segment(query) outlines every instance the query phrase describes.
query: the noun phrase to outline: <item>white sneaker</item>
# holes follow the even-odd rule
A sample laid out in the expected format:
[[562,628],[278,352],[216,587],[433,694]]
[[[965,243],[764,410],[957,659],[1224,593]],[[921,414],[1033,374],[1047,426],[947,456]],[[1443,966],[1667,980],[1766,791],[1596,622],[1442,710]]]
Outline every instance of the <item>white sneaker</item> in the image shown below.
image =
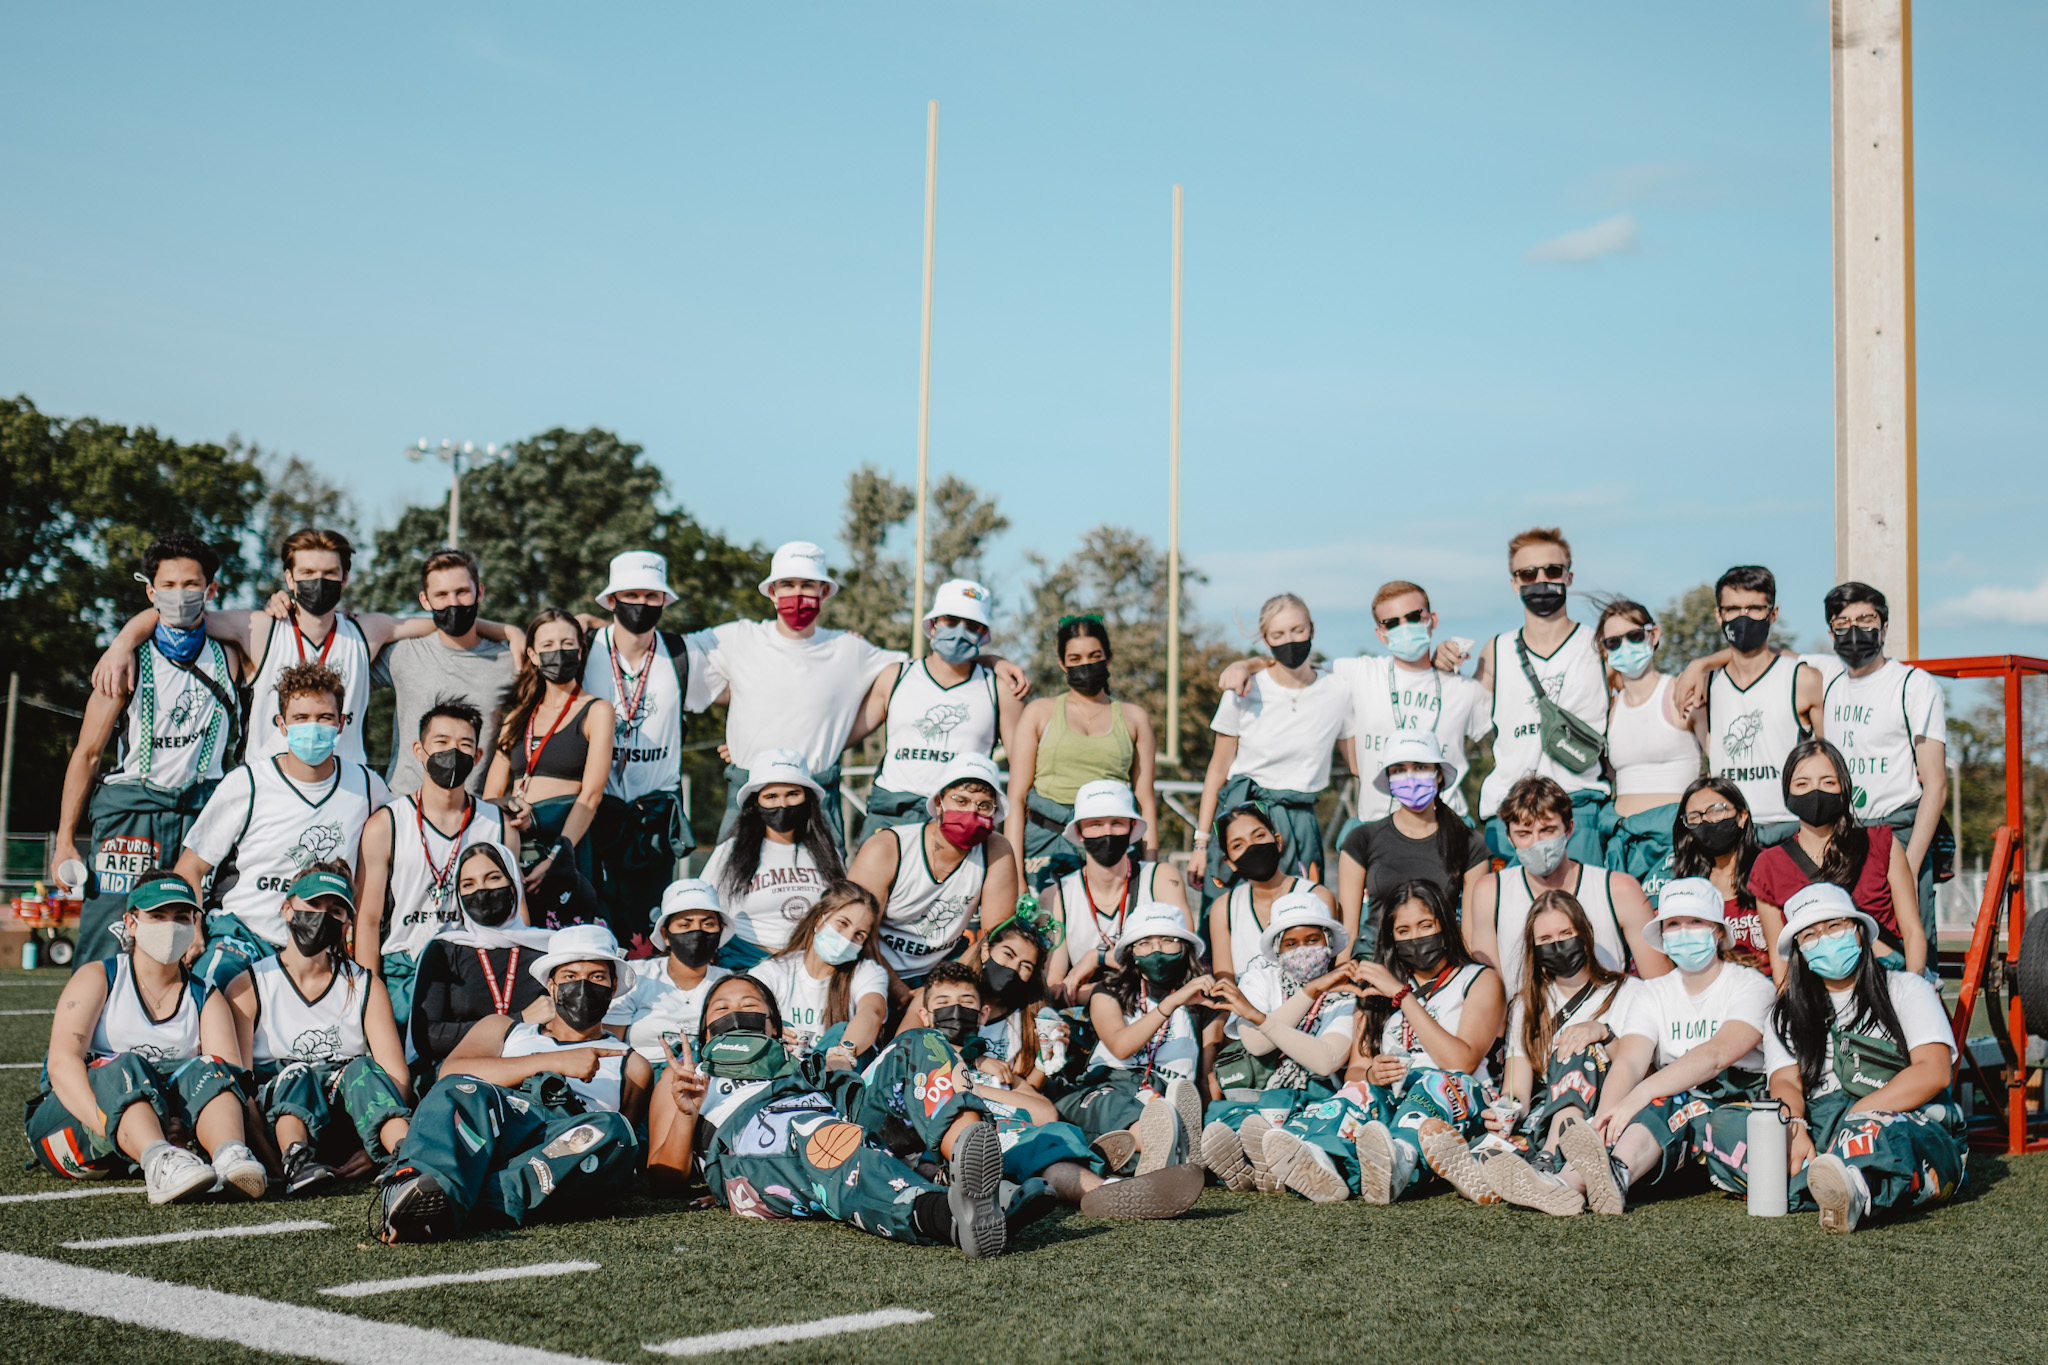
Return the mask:
[[1432,1169],[1455,1187],[1462,1196],[1476,1204],[1500,1203],[1502,1198],[1482,1173],[1482,1163],[1470,1148],[1462,1134],[1454,1129],[1446,1129],[1422,1139],[1422,1154]]
[[1285,1167],[1284,1185],[1314,1202],[1343,1202],[1351,1196],[1345,1181],[1332,1167],[1317,1159],[1322,1154],[1289,1130],[1282,1128],[1269,1131],[1264,1140],[1267,1158],[1270,1164]]
[[1198,1089],[1191,1080],[1176,1079],[1169,1082],[1164,1097],[1174,1109],[1179,1122],[1179,1161],[1190,1160],[1201,1139],[1203,1128],[1204,1107]]
[[1283,1187],[1284,1172],[1276,1175],[1265,1153],[1264,1138],[1273,1128],[1263,1115],[1255,1112],[1245,1118],[1238,1131],[1238,1138],[1247,1160],[1252,1167],[1254,1188],[1263,1193],[1279,1193]]
[[1824,1154],[1813,1159],[1806,1168],[1809,1192],[1819,1207],[1820,1224],[1824,1231],[1845,1233],[1854,1231],[1860,1219],[1868,1213],[1871,1202],[1867,1185],[1858,1171],[1836,1155]]
[[1138,1162],[1135,1174],[1144,1175],[1160,1170],[1173,1163],[1175,1149],[1179,1142],[1179,1118],[1173,1105],[1163,1098],[1145,1102],[1136,1130],[1138,1145]]
[[232,1187],[252,1201],[261,1199],[268,1190],[268,1172],[254,1157],[246,1145],[239,1141],[231,1141],[218,1148],[213,1154],[212,1167],[222,1187]]
[[1254,1174],[1239,1135],[1222,1121],[1211,1122],[1203,1131],[1201,1147],[1202,1164],[1228,1188],[1236,1192],[1245,1192],[1254,1189]]
[[1382,1205],[1390,1204],[1405,1185],[1397,1180],[1398,1153],[1396,1143],[1386,1125],[1376,1120],[1364,1125],[1354,1138],[1354,1146],[1361,1166],[1360,1196],[1365,1202]]
[[145,1165],[144,1173],[149,1202],[154,1205],[166,1204],[212,1189],[216,1182],[216,1170],[189,1150],[165,1143]]

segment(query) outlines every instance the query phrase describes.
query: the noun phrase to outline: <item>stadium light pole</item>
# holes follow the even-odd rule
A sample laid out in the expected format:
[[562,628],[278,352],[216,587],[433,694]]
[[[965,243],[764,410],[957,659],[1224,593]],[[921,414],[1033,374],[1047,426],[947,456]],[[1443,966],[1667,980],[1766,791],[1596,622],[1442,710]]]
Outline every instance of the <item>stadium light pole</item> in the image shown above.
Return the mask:
[[405,449],[406,458],[416,463],[431,455],[452,467],[448,517],[447,548],[459,547],[460,525],[460,490],[462,474],[467,470],[482,464],[493,463],[509,455],[511,449],[489,442],[480,449],[472,442],[455,443],[444,439],[438,447],[430,447],[426,438],[420,438],[415,444]]
[[1180,462],[1183,186],[1173,186],[1169,444],[1170,450],[1168,554],[1167,691],[1165,712],[1166,746],[1160,761],[1177,767],[1180,761]]
[[926,641],[918,623],[924,609],[927,554],[927,523],[929,414],[938,119],[938,101],[928,101],[926,180],[925,188],[917,468],[915,549],[911,607],[911,657],[922,658]]

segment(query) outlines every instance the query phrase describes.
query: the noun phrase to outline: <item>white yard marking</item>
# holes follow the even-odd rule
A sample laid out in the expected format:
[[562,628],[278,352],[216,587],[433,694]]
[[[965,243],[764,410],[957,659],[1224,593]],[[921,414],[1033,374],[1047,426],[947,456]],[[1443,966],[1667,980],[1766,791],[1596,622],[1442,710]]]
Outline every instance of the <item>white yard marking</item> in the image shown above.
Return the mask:
[[534,1277],[559,1276],[601,1269],[600,1263],[586,1261],[566,1261],[513,1266],[467,1273],[446,1273],[350,1283],[321,1289],[320,1294],[343,1298],[355,1298],[399,1291],[448,1285],[492,1282]]
[[341,1313],[186,1286],[21,1255],[0,1253],[0,1297],[201,1339],[232,1342],[254,1350],[345,1365],[406,1365],[421,1361],[461,1361],[465,1365],[599,1365],[587,1358],[459,1336],[437,1330],[371,1320]]
[[146,1184],[123,1184],[119,1185],[84,1185],[74,1188],[32,1193],[0,1196],[0,1204],[8,1204],[71,1199],[114,1194],[140,1194],[146,1192]]
[[737,1330],[646,1344],[645,1350],[672,1356],[693,1356],[715,1354],[766,1345],[787,1343],[898,1325],[908,1325],[932,1319],[932,1313],[903,1309],[885,1309],[866,1313],[833,1317],[807,1323]]
[[0,1069],[39,1069],[45,1064],[41,1062],[15,1062],[11,1063],[0,1063]]
[[136,1236],[82,1240],[61,1243],[66,1249],[89,1250],[169,1244],[208,1239],[267,1235],[331,1229],[333,1224],[316,1220],[293,1220],[251,1225],[236,1225]]
[[53,1016],[54,1008],[48,1009],[12,1009],[0,1010],[0,1016]]

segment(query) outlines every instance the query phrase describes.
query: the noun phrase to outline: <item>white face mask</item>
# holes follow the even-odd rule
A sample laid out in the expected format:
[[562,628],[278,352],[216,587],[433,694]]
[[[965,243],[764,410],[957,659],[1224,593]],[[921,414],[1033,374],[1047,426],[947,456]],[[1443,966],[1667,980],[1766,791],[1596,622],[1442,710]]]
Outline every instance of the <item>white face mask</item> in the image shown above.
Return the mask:
[[132,935],[135,948],[163,965],[173,965],[180,961],[195,939],[197,931],[196,924],[171,921],[138,920]]

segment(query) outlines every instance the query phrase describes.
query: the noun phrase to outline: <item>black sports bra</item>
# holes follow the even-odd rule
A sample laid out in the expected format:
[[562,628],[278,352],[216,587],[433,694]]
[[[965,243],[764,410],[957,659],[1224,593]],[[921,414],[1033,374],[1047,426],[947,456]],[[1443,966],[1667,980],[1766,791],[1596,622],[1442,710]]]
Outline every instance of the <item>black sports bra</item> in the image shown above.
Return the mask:
[[[589,751],[589,742],[583,731],[585,717],[597,698],[591,698],[568,720],[559,727],[540,752],[538,765],[529,776],[581,782]],[[526,746],[523,735],[515,740],[511,756],[511,769],[513,777],[528,776]]]

